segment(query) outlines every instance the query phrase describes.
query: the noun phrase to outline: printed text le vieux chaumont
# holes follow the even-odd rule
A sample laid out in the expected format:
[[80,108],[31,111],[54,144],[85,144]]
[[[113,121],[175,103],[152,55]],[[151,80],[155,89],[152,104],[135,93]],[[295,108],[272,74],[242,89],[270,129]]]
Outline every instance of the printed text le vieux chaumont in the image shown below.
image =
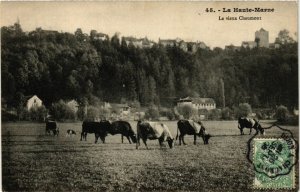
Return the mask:
[[[256,7],[254,8],[224,8],[216,10],[213,8],[206,8],[205,11],[209,13],[219,12],[226,13],[272,13],[276,10],[273,8],[262,8]],[[259,16],[248,16],[244,15],[246,16],[225,16],[219,16],[218,20],[261,20],[263,19]]]

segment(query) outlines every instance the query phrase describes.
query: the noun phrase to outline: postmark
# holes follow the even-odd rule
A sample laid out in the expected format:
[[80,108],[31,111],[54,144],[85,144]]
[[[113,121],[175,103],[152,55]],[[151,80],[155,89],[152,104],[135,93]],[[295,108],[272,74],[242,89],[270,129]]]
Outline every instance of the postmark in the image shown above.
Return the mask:
[[253,188],[260,189],[293,189],[296,187],[295,180],[295,167],[298,163],[299,155],[298,151],[299,147],[298,141],[294,137],[292,131],[286,128],[281,127],[275,123],[268,127],[262,128],[268,133],[265,135],[259,135],[258,131],[248,140],[247,145],[248,148],[247,153],[247,159],[253,166],[255,172],[254,176]]
[[253,156],[253,163],[255,171],[254,188],[267,189],[291,189],[295,187],[295,156],[295,144],[293,140],[287,137],[282,137],[280,138],[255,138],[253,143],[254,147]]

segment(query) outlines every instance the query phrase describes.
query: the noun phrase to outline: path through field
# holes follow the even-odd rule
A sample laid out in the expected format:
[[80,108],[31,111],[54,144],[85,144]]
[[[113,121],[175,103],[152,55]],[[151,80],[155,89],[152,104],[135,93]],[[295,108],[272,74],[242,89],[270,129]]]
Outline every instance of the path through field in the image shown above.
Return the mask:
[[[160,148],[157,141],[148,141],[149,150],[146,149],[142,142],[139,150],[135,150],[135,144],[129,144],[126,138],[122,144],[120,135],[108,136],[105,144],[100,143],[94,144],[94,135],[88,134],[87,141],[80,141],[81,123],[58,123],[60,133],[59,137],[45,135],[45,124],[31,123],[2,123],[2,183],[4,191],[145,191],[149,190],[164,191],[255,191],[252,187],[254,175],[253,167],[246,160],[247,142],[251,136],[247,135],[240,136],[236,121],[205,121],[204,124],[212,136],[209,145],[203,145],[202,139],[198,138],[197,145],[193,145],[193,136],[186,136],[187,146],[179,146],[177,141],[174,150],[167,147]],[[166,122],[175,138],[176,134],[176,122]],[[66,129],[74,129],[78,134],[74,137],[66,137]],[[293,132],[298,141],[298,127],[283,126]],[[267,134],[279,134],[279,130],[273,129],[266,131]],[[130,122],[135,131],[137,122]],[[249,134],[249,130],[245,130],[245,134]],[[298,171],[296,180],[298,185]],[[263,124],[264,127],[270,124]]]

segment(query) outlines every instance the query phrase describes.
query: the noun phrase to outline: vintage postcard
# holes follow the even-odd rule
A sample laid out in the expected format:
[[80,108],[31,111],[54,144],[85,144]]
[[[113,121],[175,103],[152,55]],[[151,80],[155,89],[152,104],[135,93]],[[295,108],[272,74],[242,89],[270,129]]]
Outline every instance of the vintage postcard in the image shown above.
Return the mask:
[[298,158],[299,124],[298,1],[82,1],[0,1],[1,47],[1,191],[203,191],[207,192],[224,191],[299,191],[299,163]]

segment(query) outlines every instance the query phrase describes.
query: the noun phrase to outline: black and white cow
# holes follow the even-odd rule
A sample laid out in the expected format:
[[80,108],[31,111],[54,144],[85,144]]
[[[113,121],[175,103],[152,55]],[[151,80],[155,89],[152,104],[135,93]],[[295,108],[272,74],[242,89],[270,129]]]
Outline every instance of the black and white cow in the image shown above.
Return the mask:
[[46,134],[51,134],[51,130],[53,133],[53,135],[57,135],[58,137],[59,131],[59,127],[58,129],[57,124],[56,122],[51,120],[47,120],[46,123],[46,131],[45,129]]
[[111,128],[110,126],[109,133],[112,134],[110,135],[121,134],[121,140],[123,144],[123,137],[125,136],[128,140],[131,145],[131,140],[134,143],[136,143],[136,135],[133,130],[131,126],[128,122],[124,121],[115,121],[111,123]]
[[246,128],[250,128],[249,136],[251,134],[252,130],[253,127],[256,131],[258,131],[262,134],[264,134],[264,130],[257,120],[255,119],[243,117],[239,117],[238,120],[238,127],[240,130],[241,135],[244,135],[243,129]]
[[95,135],[95,143],[97,143],[99,136],[103,143],[105,143],[105,138],[109,132],[110,127],[111,125],[109,121],[91,122],[84,121],[82,125],[82,129],[80,142],[81,141],[83,140],[81,139],[85,139],[86,142],[87,133],[94,133]]
[[156,122],[144,122],[138,121],[137,126],[137,139],[136,148],[137,150],[140,145],[140,138],[142,139],[147,149],[148,149],[147,143],[147,139],[154,140],[158,139],[160,146],[162,147],[163,142],[166,141],[167,141],[170,148],[174,147],[173,146],[174,139],[168,127],[164,124]]
[[177,123],[177,130],[176,141],[178,137],[178,129],[179,131],[179,145],[181,145],[181,140],[185,146],[186,144],[183,137],[186,135],[194,135],[194,145],[196,145],[196,141],[197,137],[198,136],[203,138],[204,144],[208,144],[208,141],[211,136],[209,135],[207,131],[204,127],[202,123],[203,122],[196,122],[192,120],[179,120]]

